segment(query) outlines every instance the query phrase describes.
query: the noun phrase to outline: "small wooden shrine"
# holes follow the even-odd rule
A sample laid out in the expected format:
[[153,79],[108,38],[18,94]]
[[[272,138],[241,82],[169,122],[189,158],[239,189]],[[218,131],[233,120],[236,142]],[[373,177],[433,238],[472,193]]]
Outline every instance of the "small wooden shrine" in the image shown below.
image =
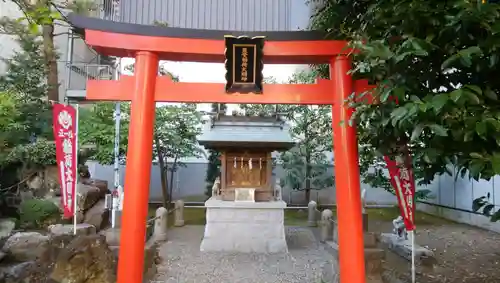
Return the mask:
[[205,202],[206,214],[206,225],[203,239],[200,245],[200,251],[220,251],[266,253],[287,252],[287,247],[284,224],[284,211],[286,204],[281,198],[281,189],[272,176],[273,163],[272,152],[276,150],[285,150],[291,148],[294,144],[290,135],[288,126],[278,117],[224,115],[214,116],[206,125],[202,135],[199,139],[199,143],[207,148],[221,152],[221,172],[212,189],[212,197]]
[[287,150],[294,145],[289,133],[287,125],[280,119],[276,117],[218,115],[212,118],[205,128],[203,134],[199,139],[199,143],[208,149],[220,151],[221,166],[220,187],[216,197],[221,200],[228,201],[238,200],[240,194],[247,191],[242,189],[249,189],[255,201],[273,201],[275,197],[274,184],[272,176],[273,165],[272,152],[278,150]]

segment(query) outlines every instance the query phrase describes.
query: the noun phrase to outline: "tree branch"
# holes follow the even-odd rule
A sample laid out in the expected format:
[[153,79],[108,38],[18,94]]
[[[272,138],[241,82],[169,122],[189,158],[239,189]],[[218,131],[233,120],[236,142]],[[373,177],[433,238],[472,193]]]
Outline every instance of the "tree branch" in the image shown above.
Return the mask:
[[67,32],[60,32],[62,33],[57,33],[53,34],[54,37],[66,34],[70,35],[69,34],[71,33]]
[[15,0],[11,0],[19,9],[23,14],[26,19],[29,23],[33,23],[32,19],[28,16],[27,12],[29,5],[30,4],[26,1]]

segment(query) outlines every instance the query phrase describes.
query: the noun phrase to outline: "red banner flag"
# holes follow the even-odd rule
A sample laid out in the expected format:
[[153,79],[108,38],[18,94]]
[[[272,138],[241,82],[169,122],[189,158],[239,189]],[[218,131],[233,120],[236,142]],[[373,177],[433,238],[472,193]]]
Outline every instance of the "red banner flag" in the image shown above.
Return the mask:
[[415,229],[415,205],[414,201],[415,193],[415,183],[412,168],[411,156],[408,153],[403,156],[397,156],[394,160],[387,156],[384,156],[390,176],[390,181],[395,191],[401,213],[407,230],[411,231]]
[[74,206],[77,178],[77,146],[76,142],[77,116],[77,111],[71,105],[57,104],[53,104],[53,126],[56,149],[56,158],[59,171],[59,182],[61,186],[62,203],[64,210],[64,216],[68,218],[73,216],[74,212]]

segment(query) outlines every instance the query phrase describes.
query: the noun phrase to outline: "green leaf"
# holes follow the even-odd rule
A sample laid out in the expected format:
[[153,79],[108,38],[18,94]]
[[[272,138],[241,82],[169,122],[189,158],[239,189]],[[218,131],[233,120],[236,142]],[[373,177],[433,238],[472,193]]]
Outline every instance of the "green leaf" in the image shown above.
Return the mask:
[[494,213],[493,214],[490,219],[491,222],[498,222],[496,221],[500,220],[500,210],[498,210]]
[[436,95],[432,98],[432,105],[436,112],[437,113],[439,113],[441,109],[442,109],[449,99],[448,95],[447,93],[444,93]]
[[480,95],[482,95],[482,91],[480,87],[473,85],[468,85],[464,86],[464,87],[469,89]]
[[422,133],[424,128],[424,124],[417,124],[412,132],[411,137],[411,141],[414,141],[420,137],[421,133]]
[[491,160],[492,164],[492,168],[495,174],[500,175],[500,153],[495,153],[497,154],[494,154]]
[[478,46],[473,46],[469,47],[460,51],[460,54],[463,56],[468,56],[480,54],[482,53],[481,48]]
[[457,89],[453,91],[450,94],[450,98],[455,102],[456,102],[460,99],[463,94],[463,90],[461,89]]
[[410,97],[411,101],[415,102],[417,104],[423,104],[423,101],[418,97],[414,95],[411,95]]
[[402,119],[408,112],[408,110],[404,107],[397,107],[391,112],[391,116],[394,120],[398,121]]
[[447,132],[447,128],[446,130],[443,126],[436,124],[431,124],[433,125],[429,125],[429,127],[435,134],[439,136],[443,136],[443,137],[448,135]]
[[469,154],[472,158],[474,158],[481,159],[485,157],[479,153],[475,152],[473,152]]
[[445,70],[451,67],[456,61],[460,59],[460,56],[457,54],[455,54],[449,57],[442,63],[441,68],[443,70]]
[[498,100],[498,97],[496,93],[488,87],[484,92],[484,95],[488,98],[494,100]]
[[464,91],[464,93],[472,104],[480,104],[480,102],[481,102],[479,98],[474,92],[470,91]]
[[38,25],[34,23],[30,23],[29,26],[29,30],[31,34],[36,35],[39,33],[39,29]]
[[473,137],[474,137],[475,131],[469,131],[464,134],[464,140],[462,141],[467,142],[472,141]]
[[386,102],[387,100],[390,96],[391,92],[387,90],[386,90],[384,91],[383,91],[380,97],[381,102]]
[[51,18],[55,20],[61,20],[62,18],[61,14],[58,12],[52,12],[50,15]]
[[486,199],[487,198],[483,196],[483,197],[478,198],[473,200],[472,209],[475,213],[476,212],[480,209],[487,203]]
[[482,136],[483,138],[487,131],[487,124],[483,121],[478,121],[475,128],[476,130],[476,132],[481,138]]
[[493,53],[490,57],[490,62],[489,66],[491,67],[494,67],[498,62],[498,55],[494,53],[494,55]]
[[491,204],[487,204],[486,206],[485,204],[483,211],[483,215],[488,216],[490,216],[492,210],[494,209],[495,205]]
[[470,163],[469,169],[469,173],[471,177],[473,177],[477,181],[482,171],[485,167],[485,163],[482,160],[478,159],[473,159]]

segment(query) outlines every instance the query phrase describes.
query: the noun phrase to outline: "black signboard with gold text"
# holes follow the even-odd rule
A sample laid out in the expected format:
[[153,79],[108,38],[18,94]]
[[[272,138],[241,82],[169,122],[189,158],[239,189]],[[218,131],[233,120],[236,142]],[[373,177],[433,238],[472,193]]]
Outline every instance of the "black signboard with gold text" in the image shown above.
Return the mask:
[[264,37],[252,37],[252,38],[244,36],[237,37],[231,36],[225,36],[225,43],[226,91],[228,93],[254,93],[259,94],[263,91],[262,86],[263,76],[262,71],[263,67],[263,63],[262,59],[263,55]]

